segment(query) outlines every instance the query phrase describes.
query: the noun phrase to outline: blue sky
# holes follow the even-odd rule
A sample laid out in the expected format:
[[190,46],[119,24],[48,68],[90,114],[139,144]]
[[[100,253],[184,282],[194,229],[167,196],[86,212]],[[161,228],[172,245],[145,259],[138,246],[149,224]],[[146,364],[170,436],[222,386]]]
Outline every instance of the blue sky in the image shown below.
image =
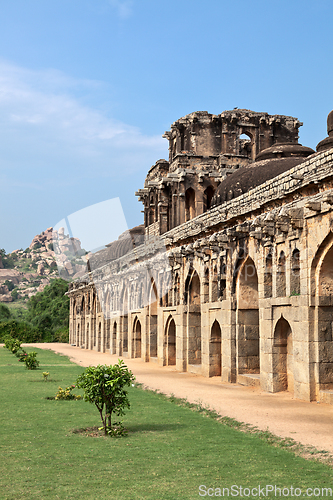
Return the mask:
[[[326,135],[326,117],[333,107],[332,89],[333,5],[331,0],[246,1],[202,0],[30,0],[0,1],[0,190],[1,198],[0,246],[8,252],[29,245],[35,235],[73,213],[111,198],[119,197],[129,228],[142,222],[142,207],[133,193],[143,185],[147,171],[155,161],[168,155],[167,141],[161,137],[173,121],[193,111],[202,110],[218,113],[235,107],[295,116],[305,123],[300,130],[300,143],[314,148]],[[112,214],[101,221],[105,227],[112,222]]]

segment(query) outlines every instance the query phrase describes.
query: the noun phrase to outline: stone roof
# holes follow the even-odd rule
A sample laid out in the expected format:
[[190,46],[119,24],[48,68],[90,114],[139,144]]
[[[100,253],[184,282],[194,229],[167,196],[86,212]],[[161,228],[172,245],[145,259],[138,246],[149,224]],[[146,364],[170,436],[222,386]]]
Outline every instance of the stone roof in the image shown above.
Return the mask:
[[257,155],[256,162],[244,167],[240,168],[235,172],[224,179],[216,191],[212,201],[212,206],[218,205],[226,201],[229,201],[247,192],[251,189],[277,176],[303,162],[305,158],[314,153],[312,149],[299,144],[287,143],[278,143],[262,151]]

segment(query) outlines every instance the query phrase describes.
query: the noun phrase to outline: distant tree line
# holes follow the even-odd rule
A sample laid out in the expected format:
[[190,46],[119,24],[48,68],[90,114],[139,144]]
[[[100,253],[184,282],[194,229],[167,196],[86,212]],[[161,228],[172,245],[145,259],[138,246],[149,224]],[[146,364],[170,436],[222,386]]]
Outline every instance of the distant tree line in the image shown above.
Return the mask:
[[23,342],[68,342],[69,322],[69,299],[65,294],[68,289],[68,282],[62,279],[54,279],[44,290],[31,297],[27,302],[27,309],[19,308],[15,309],[11,309],[6,305],[0,303],[0,342],[7,334]]

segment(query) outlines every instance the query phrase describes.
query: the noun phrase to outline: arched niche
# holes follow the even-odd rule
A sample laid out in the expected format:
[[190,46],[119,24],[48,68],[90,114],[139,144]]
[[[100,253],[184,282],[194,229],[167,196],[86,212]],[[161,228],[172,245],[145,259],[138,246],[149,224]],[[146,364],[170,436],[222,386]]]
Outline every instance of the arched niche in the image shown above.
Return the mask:
[[200,279],[198,274],[195,269],[190,269],[186,282],[185,291],[186,302],[188,302],[187,321],[188,350],[187,352],[189,364],[201,364],[201,352],[202,348],[201,343],[201,310]]
[[237,359],[238,373],[241,374],[247,373],[254,374],[260,374],[260,346],[259,323],[258,278],[255,263],[248,255],[244,260],[240,267],[236,285],[237,297],[237,317],[236,315],[237,327],[236,335],[237,341]]
[[210,209],[212,204],[212,200],[215,192],[213,187],[211,186],[209,186],[205,189],[204,194],[204,211],[206,211]]
[[166,365],[176,365],[176,327],[174,319],[170,316],[167,321],[165,329],[165,341],[164,343],[165,351]]
[[273,257],[271,253],[268,253],[265,260],[264,281],[264,297],[267,298],[271,298],[272,296],[272,282],[273,262]]
[[117,338],[117,323],[118,322],[114,321],[112,331],[112,354],[116,354]]
[[286,260],[285,253],[281,250],[279,257],[277,265],[276,286],[276,296],[279,297],[285,297],[286,295]]
[[285,318],[281,317],[276,324],[274,332],[273,349],[273,369],[274,391],[288,391],[293,392],[294,388],[293,361],[293,350],[292,331],[289,322]]
[[134,351],[134,357],[137,358],[141,358],[142,345],[141,342],[141,324],[140,320],[136,317],[134,321],[133,330]]
[[150,357],[157,357],[157,323],[158,319],[157,312],[157,306],[158,298],[157,287],[153,278],[152,277],[149,285],[148,300],[148,321],[149,343],[149,349]]
[[196,216],[196,205],[195,192],[193,188],[188,188],[185,193],[185,215],[186,221],[190,220]]
[[291,265],[290,286],[290,295],[296,295],[294,296],[300,295],[300,251],[296,248],[295,248],[292,253],[291,260]]
[[210,340],[209,347],[209,362],[210,368],[209,370],[210,376],[221,376],[221,365],[222,343],[222,339],[221,328],[219,322],[215,320],[211,328]]

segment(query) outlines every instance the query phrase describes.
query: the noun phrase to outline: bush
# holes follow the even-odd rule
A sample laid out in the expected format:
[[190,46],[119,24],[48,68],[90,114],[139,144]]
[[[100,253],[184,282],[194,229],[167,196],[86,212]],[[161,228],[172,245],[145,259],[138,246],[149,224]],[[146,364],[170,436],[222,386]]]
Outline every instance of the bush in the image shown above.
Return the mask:
[[5,304],[1,304],[0,302],[0,322],[4,320],[8,320],[11,316],[11,313],[9,308]]
[[23,358],[27,369],[31,370],[35,370],[37,369],[39,365],[39,361],[36,359],[37,355],[37,353],[33,351],[34,352],[26,353],[24,354],[24,358]]
[[134,376],[121,359],[118,363],[112,366],[102,365],[95,367],[89,367],[77,378],[77,387],[84,389],[84,400],[95,405],[99,411],[102,422],[105,435],[116,436],[125,435],[126,431],[120,422],[115,422],[112,426],[112,414],[119,416],[124,415],[125,408],[130,408],[130,404],[128,398],[128,392],[124,389],[134,380]]
[[15,287],[14,283],[10,280],[5,280],[4,283],[5,287],[6,285],[8,289],[10,291],[12,291]]
[[55,332],[54,336],[54,340],[55,342],[64,343],[69,343],[69,328],[62,328],[64,329],[59,329]]
[[71,386],[65,388],[67,389],[63,389],[60,387],[58,388],[58,392],[56,393],[55,400],[77,400],[81,399],[81,396],[80,395],[72,394],[72,391],[75,387],[75,385],[71,385]]
[[11,319],[7,321],[0,322],[0,340],[4,341],[4,338],[8,336],[18,339],[22,342],[40,342],[42,339],[42,335],[36,328],[29,324],[22,321],[18,321]]

